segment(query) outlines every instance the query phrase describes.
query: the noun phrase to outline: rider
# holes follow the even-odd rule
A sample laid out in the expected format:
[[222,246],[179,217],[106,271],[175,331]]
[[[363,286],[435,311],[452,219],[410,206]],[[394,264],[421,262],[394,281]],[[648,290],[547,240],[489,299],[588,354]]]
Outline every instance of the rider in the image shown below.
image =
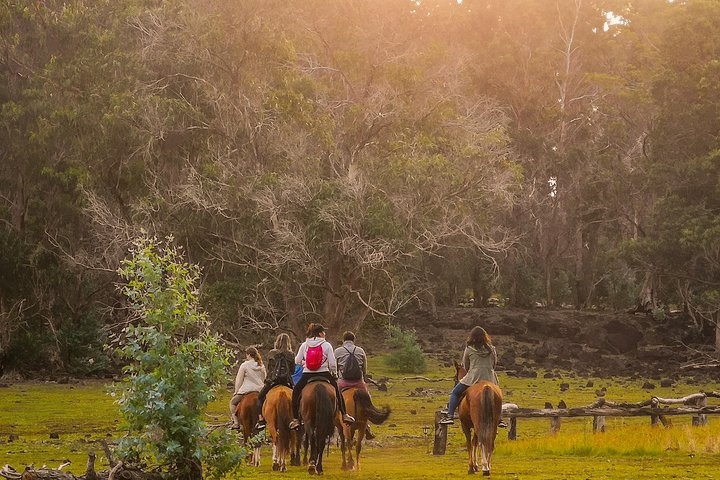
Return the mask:
[[232,419],[232,429],[240,429],[239,421],[236,414],[236,409],[238,404],[244,395],[253,392],[258,392],[262,389],[264,381],[266,377],[266,369],[263,364],[261,355],[255,347],[249,347],[245,349],[246,359],[240,366],[236,375],[234,393],[229,405]]
[[[293,412],[293,419],[289,425],[291,429],[297,429],[302,425],[299,419],[299,409],[302,390],[311,378],[320,377],[327,379],[335,389],[338,406],[342,414],[343,422],[352,423],[356,420],[346,413],[344,400],[339,390],[335,378],[337,374],[337,363],[332,346],[325,339],[325,327],[318,323],[311,323],[308,327],[306,334],[306,340],[300,347],[295,358],[295,363],[303,365],[303,375],[293,388],[292,402]],[[317,366],[315,360],[317,357]]]
[[[339,377],[338,381],[338,385],[341,390],[353,387],[363,390],[367,392],[367,386],[364,379],[367,378],[367,359],[366,354],[363,348],[356,346],[354,342],[356,338],[355,334],[350,331],[346,331],[343,335],[343,345],[334,350],[334,354],[337,360]],[[350,371],[346,372],[346,367],[351,355],[355,356],[354,360],[359,367],[358,372]]]
[[487,381],[498,385],[498,380],[495,368],[497,361],[497,353],[487,332],[481,326],[475,326],[471,331],[466,341],[466,347],[463,355],[462,364],[467,372],[465,376],[459,380],[451,393],[447,411],[440,420],[440,424],[453,424],[454,413],[465,390],[471,386],[481,381]]
[[294,383],[292,377],[295,367],[294,355],[292,348],[290,336],[286,333],[281,333],[277,337],[274,343],[274,348],[267,354],[267,365],[268,375],[265,381],[265,385],[260,392],[258,400],[259,410],[259,420],[255,428],[260,430],[265,428],[266,422],[262,415],[263,404],[268,393],[274,386],[283,385],[293,389]]
[[[346,331],[343,335],[343,345],[337,348],[334,353],[337,361],[339,377],[338,382],[338,387],[342,390],[354,387],[369,393],[365,380],[367,377],[367,357],[364,349],[354,344],[356,337],[352,331]],[[366,428],[366,438],[370,440],[375,438],[368,425]],[[352,355],[355,359],[350,359]]]

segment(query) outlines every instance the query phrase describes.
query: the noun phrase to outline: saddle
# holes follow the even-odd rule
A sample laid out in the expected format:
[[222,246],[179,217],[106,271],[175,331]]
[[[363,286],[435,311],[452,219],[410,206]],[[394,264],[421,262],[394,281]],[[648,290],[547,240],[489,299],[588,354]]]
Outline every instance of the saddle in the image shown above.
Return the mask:
[[309,379],[308,378],[307,384],[308,384],[316,382],[324,382],[330,384],[331,384],[330,380],[324,377],[316,376]]

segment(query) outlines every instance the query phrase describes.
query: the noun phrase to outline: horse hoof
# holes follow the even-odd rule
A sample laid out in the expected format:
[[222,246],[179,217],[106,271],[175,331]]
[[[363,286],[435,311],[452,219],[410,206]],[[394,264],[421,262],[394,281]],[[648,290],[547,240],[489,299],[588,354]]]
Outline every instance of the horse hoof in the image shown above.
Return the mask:
[[280,472],[287,472],[287,468],[284,464],[280,469]]
[[483,476],[490,476],[490,471],[488,470],[484,470],[483,472]]
[[308,473],[311,475],[315,475],[317,472],[315,466],[312,466],[312,465],[308,467]]
[[272,468],[273,471],[279,471],[280,469],[280,465],[277,463],[273,463]]
[[475,468],[470,467],[468,470],[468,474],[471,475],[472,475],[476,473],[474,469]]

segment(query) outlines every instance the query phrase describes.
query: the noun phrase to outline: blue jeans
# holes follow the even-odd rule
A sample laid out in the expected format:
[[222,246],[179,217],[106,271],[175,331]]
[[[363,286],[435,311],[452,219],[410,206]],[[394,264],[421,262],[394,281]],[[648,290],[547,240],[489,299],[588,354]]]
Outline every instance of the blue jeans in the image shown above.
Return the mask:
[[460,400],[460,396],[470,387],[461,383],[457,383],[451,393],[450,398],[448,405],[448,417],[452,418]]

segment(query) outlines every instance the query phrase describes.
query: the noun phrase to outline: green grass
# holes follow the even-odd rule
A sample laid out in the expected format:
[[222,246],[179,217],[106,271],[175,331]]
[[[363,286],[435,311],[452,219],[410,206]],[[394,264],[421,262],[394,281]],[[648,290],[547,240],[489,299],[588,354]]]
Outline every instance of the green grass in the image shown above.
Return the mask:
[[[689,417],[672,417],[674,428],[650,428],[648,418],[607,418],[605,434],[592,434],[591,418],[563,419],[560,433],[550,435],[548,419],[518,419],[518,441],[507,441],[505,430],[501,431],[493,458],[493,477],[515,479],[694,478],[718,478],[717,470],[720,463],[720,419],[712,417],[707,428],[692,428]],[[84,382],[76,385],[41,383],[22,384],[0,389],[0,464],[8,463],[20,470],[30,463],[55,467],[67,458],[74,462],[69,471],[76,474],[83,473],[88,450],[102,451],[96,441],[119,437],[117,410],[105,384],[98,382]],[[340,471],[338,450],[334,446],[326,464],[326,478],[450,478],[467,475],[463,435],[458,427],[450,428],[447,455],[440,457],[430,455],[434,411],[443,405],[452,386],[450,369],[429,361],[426,377],[443,381],[399,380],[403,375],[391,371],[380,358],[374,357],[370,365],[375,377],[390,376],[388,392],[371,391],[375,405],[390,405],[394,412],[384,426],[373,427],[379,438],[365,447],[361,459],[362,471],[349,473]],[[556,405],[561,398],[571,407],[587,405],[595,399],[595,389],[606,387],[608,400],[638,401],[654,395],[676,397],[703,390],[717,389],[714,385],[679,385],[646,392],[641,387],[645,380],[572,378],[552,379],[517,379],[500,375],[507,400],[523,407],[541,408],[547,400]],[[265,448],[263,466],[257,469],[247,467],[229,478],[246,477],[273,478],[282,476],[269,470],[269,450]],[[210,423],[224,423],[229,392],[210,405],[208,413]],[[307,478],[306,470],[294,467],[281,478]],[[569,391],[560,392],[559,384],[570,383]],[[8,442],[9,434],[19,434],[19,440]],[[60,440],[48,439],[51,432],[59,433]],[[430,426],[429,436],[423,434],[423,425]],[[594,387],[586,387],[588,380],[594,381]],[[100,468],[107,468],[103,457]]]

